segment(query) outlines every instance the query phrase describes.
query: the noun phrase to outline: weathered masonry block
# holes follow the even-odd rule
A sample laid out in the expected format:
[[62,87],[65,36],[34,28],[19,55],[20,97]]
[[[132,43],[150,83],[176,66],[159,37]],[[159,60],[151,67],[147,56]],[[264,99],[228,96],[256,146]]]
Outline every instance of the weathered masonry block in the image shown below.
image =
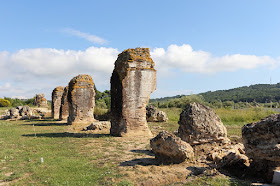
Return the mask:
[[68,95],[69,111],[68,124],[90,123],[96,120],[94,118],[95,96],[94,84],[90,75],[79,75],[75,77],[69,82],[68,88],[69,86]]
[[33,104],[34,106],[43,107],[48,107],[47,100],[48,99],[46,99],[44,94],[36,94],[35,99]]
[[59,118],[61,120],[67,120],[67,119],[69,115],[69,106],[67,97],[68,93],[68,87],[67,85],[64,89],[64,90],[61,100],[61,105],[60,109]]
[[113,136],[136,135],[149,135],[151,134],[146,121],[146,105],[149,101],[150,95],[156,88],[156,71],[154,67],[154,63],[150,55],[148,48],[137,48],[135,49],[129,49],[124,51],[120,53],[115,63],[115,68],[111,77],[111,128],[110,132]]
[[61,100],[64,89],[64,87],[60,86],[58,87],[57,87],[53,90],[52,95],[52,108],[51,106],[52,112],[52,118],[57,119],[59,119],[59,115],[61,104]]

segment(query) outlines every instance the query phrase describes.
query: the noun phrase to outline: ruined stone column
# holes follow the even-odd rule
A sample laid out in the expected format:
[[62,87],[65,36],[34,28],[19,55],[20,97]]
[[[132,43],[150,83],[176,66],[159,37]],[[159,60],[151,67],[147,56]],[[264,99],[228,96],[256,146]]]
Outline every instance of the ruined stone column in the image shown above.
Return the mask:
[[44,94],[36,94],[33,105],[36,106],[40,107],[44,107],[47,108],[48,107],[47,100],[48,99],[46,99]]
[[67,85],[64,89],[64,90],[61,100],[61,105],[59,115],[59,119],[62,120],[67,120],[67,119],[69,115],[69,106],[67,97],[68,93],[68,87]]
[[57,119],[59,119],[59,115],[61,104],[61,100],[64,89],[64,87],[60,86],[59,86],[55,88],[52,93],[52,108],[51,106],[52,112],[52,118]]
[[148,48],[138,48],[134,49],[129,49],[122,52],[118,57],[115,63],[115,68],[111,77],[111,128],[110,132],[112,136],[137,135],[152,135],[148,127],[146,120],[146,105],[149,101],[150,95],[156,88],[156,71],[154,68],[154,63],[150,55]]
[[90,75],[79,75],[75,77],[69,82],[68,99],[69,107],[69,111],[68,124],[90,123],[94,121],[95,121],[94,117],[95,95],[94,84],[92,79]]

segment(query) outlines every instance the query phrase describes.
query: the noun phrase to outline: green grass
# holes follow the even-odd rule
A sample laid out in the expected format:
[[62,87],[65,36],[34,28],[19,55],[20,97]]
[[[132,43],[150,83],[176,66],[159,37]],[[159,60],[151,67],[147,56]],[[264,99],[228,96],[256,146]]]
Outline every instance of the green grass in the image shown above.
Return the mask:
[[[53,120],[46,120],[44,121],[0,121],[0,182],[7,182],[13,185],[107,185],[131,185],[134,183],[127,176],[123,176],[119,168],[118,157],[126,155],[124,150],[129,144],[128,144],[108,135],[99,135],[87,137],[77,137],[64,133],[68,126]],[[243,110],[236,110],[218,109],[216,110],[227,128],[229,136],[234,135],[241,136],[241,127],[245,124],[266,116],[272,113],[271,111],[255,109]],[[174,108],[169,109],[161,109],[168,114],[169,121],[165,123],[154,122],[149,124],[153,131],[162,130],[173,131],[179,128],[178,122],[182,109]],[[229,178],[221,178],[201,177],[192,179],[189,185],[240,185],[235,181],[233,181]],[[0,108],[0,112],[5,110],[8,108]],[[134,154],[136,159],[140,154]],[[45,162],[40,162],[42,157]],[[139,148],[136,144],[135,148]]]
[[[36,126],[37,122],[32,122],[35,126],[25,124],[31,124],[26,122],[10,122],[0,121],[0,175],[0,179],[6,182],[16,180],[16,185],[32,184],[65,185],[93,185],[104,184],[107,182],[105,178],[113,176],[119,172],[116,172],[115,165],[110,164],[102,165],[98,165],[94,161],[94,154],[82,153],[85,149],[84,144],[88,143],[89,138],[79,138],[64,136],[65,126],[51,124],[54,125],[50,127],[40,126]],[[35,137],[34,127],[36,132],[39,137]],[[48,126],[48,122],[42,122],[41,120],[40,124],[44,123]],[[40,162],[42,157],[44,162]]]
[[220,117],[222,121],[223,122],[228,125],[237,125],[249,123],[256,121],[258,121],[274,113],[272,110],[263,108],[258,108],[240,109],[226,109],[222,108],[224,109],[216,109],[216,112]]

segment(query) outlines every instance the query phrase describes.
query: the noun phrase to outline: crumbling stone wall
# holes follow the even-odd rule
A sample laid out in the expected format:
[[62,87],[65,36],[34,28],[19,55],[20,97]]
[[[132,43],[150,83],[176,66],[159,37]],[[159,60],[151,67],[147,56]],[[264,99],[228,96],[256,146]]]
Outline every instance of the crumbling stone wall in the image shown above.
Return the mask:
[[89,123],[95,121],[94,117],[95,97],[94,83],[90,75],[79,75],[75,77],[69,82],[68,88],[69,86],[68,95],[69,111],[68,124]]
[[67,120],[67,119],[69,115],[69,106],[67,97],[68,93],[68,87],[67,85],[64,89],[63,94],[61,100],[61,105],[60,109],[59,118],[61,120]]
[[48,99],[46,99],[44,94],[36,94],[35,99],[33,105],[35,106],[42,107],[46,107],[44,108],[48,107],[47,100]]
[[51,106],[52,112],[52,118],[57,119],[59,119],[59,115],[61,104],[61,100],[64,89],[64,87],[60,86],[59,86],[55,88],[52,93],[52,108]]
[[146,104],[148,103],[150,95],[156,88],[156,71],[154,67],[154,63],[150,55],[148,48],[137,48],[135,49],[130,49],[126,50],[119,54],[118,58],[115,63],[115,68],[112,74],[111,79],[111,127],[110,134],[116,136],[133,135],[138,134],[151,135],[146,121]]

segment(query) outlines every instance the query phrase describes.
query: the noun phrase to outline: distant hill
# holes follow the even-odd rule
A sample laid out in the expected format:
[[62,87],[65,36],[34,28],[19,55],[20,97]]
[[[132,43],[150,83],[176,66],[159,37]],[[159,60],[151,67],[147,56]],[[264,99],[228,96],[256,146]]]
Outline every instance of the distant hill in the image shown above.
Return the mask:
[[199,94],[203,96],[206,102],[210,102],[216,100],[226,101],[230,101],[239,102],[239,101],[244,102],[251,102],[255,101],[261,103],[269,102],[271,101],[275,102],[280,100],[280,83],[276,84],[258,84],[249,86],[245,86],[237,88],[226,90],[220,90],[211,92],[211,91]]
[[160,98],[150,99],[150,103],[155,102],[163,102],[173,99],[178,98],[180,98],[186,95],[175,95],[177,96],[166,97]]
[[[261,103],[271,102],[269,101],[275,102],[280,100],[280,83],[276,83],[278,84],[258,84],[249,86],[245,86],[226,90],[208,91],[208,92],[197,94],[203,96],[206,102],[210,102],[216,100],[221,100],[222,102],[226,101],[243,102],[253,102],[255,101]],[[150,103],[151,102],[157,102],[155,101],[161,102],[176,98],[180,98],[185,95],[179,95],[172,97],[168,97],[155,99],[151,99]]]

